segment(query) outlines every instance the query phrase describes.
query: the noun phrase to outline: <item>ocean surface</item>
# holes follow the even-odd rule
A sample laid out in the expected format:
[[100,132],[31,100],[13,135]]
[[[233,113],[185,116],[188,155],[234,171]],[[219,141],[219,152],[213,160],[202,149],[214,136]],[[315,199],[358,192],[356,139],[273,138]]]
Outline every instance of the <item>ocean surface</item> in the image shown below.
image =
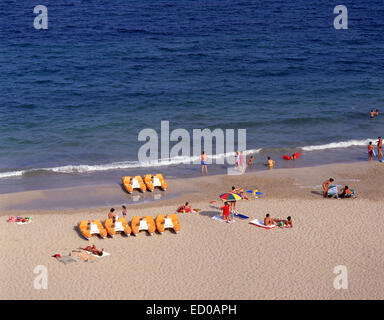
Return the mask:
[[[33,26],[35,15],[30,1],[4,1],[0,1],[0,149],[0,193],[120,182],[120,176],[162,172],[167,178],[200,175],[200,165],[180,163],[180,159],[169,159],[160,167],[154,163],[138,163],[138,149],[145,143],[138,141],[139,131],[150,127],[160,133],[160,120],[169,121],[170,129],[184,128],[192,134],[192,129],[247,129],[247,152],[255,155],[255,169],[261,170],[268,154],[275,159],[278,167],[293,167],[366,160],[366,144],[384,135],[384,6],[383,0],[347,1],[349,27],[346,31],[333,29],[335,1],[279,1],[179,0],[133,1],[45,0],[43,4],[48,7],[48,30],[35,30]],[[229,165],[209,165],[209,173],[225,173]],[[299,152],[303,155],[296,161],[283,161],[281,155]],[[382,115],[372,120],[368,117],[371,108],[379,109]]]

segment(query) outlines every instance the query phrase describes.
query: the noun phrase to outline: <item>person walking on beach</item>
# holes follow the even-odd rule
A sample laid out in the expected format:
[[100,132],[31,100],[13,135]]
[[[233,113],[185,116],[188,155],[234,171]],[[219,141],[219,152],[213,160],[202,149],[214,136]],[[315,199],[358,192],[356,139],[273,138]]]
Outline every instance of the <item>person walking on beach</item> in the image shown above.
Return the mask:
[[204,151],[203,151],[201,155],[201,159],[202,173],[204,176],[204,170],[205,168],[205,173],[207,176],[207,156]]
[[372,142],[369,142],[368,149],[368,161],[372,160],[373,156],[374,146],[373,148]]
[[329,187],[330,185],[334,180],[335,179],[331,178],[327,180],[322,184],[323,192],[323,197],[326,198],[328,194]]
[[376,117],[379,116],[379,111],[380,110],[376,109],[375,114]]
[[380,137],[378,137],[377,148],[377,154],[378,160],[382,159],[383,158],[382,149],[382,138]]

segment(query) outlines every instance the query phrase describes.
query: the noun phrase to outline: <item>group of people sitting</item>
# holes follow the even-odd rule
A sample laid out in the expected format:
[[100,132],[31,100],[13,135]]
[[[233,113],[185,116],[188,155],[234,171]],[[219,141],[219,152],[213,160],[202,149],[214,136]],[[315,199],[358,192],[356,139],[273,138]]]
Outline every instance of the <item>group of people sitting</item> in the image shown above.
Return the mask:
[[280,219],[271,218],[269,213],[267,213],[265,218],[264,219],[264,225],[266,226],[270,226],[274,224],[282,228],[292,228],[293,226],[293,222],[291,216],[288,216],[286,220]]
[[337,198],[350,198],[353,196],[353,192],[346,184],[340,191],[340,193],[334,195],[330,195],[329,192],[330,184],[335,181],[334,180],[333,178],[330,178],[324,182],[323,183],[322,187],[323,189],[323,197],[326,198],[335,196]]

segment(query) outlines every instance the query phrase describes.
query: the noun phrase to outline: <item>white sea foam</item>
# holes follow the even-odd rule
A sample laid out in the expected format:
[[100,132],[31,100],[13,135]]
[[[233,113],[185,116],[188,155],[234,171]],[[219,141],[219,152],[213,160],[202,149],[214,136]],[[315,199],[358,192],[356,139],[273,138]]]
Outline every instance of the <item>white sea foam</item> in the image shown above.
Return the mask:
[[[60,173],[84,173],[101,171],[116,170],[120,169],[143,168],[147,168],[165,166],[177,165],[185,163],[192,163],[200,159],[200,156],[188,157],[183,157],[179,156],[174,158],[168,159],[161,159],[157,161],[144,162],[132,161],[116,162],[107,164],[87,165],[69,165],[57,167],[47,168],[41,168],[22,170],[18,171],[0,172],[0,178],[6,178],[20,176],[26,174],[40,171]],[[209,158],[217,160],[226,157],[234,156],[235,152],[224,154],[208,155]],[[245,151],[245,155],[257,153],[261,151],[261,149],[254,149]]]
[[374,139],[366,139],[364,140],[352,140],[346,141],[334,142],[327,144],[321,145],[317,145],[301,147],[302,150],[307,151],[314,151],[330,149],[339,148],[347,148],[353,146],[362,146],[367,145],[370,141],[374,142],[376,140]]

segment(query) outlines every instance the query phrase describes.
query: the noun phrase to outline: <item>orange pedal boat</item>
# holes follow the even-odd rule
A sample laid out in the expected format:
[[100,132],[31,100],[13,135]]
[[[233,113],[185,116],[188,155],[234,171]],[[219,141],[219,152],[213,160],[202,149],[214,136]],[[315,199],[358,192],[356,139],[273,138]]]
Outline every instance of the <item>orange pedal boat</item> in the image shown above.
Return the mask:
[[165,230],[166,229],[172,229],[176,233],[180,231],[180,223],[177,215],[176,214],[172,214],[165,216],[161,214],[159,214],[156,218],[156,226],[157,230],[161,235]]
[[156,229],[155,223],[153,218],[154,217],[148,216],[142,218],[138,216],[134,216],[132,219],[131,224],[132,233],[136,236],[140,231],[146,231],[151,235],[153,235],[156,230]]
[[101,236],[103,239],[107,237],[107,232],[105,228],[103,226],[100,220],[96,220],[90,221],[86,220],[80,221],[78,226],[79,230],[84,237],[88,240],[95,234]]
[[131,229],[125,218],[120,218],[114,223],[113,224],[113,219],[109,219],[105,220],[104,225],[107,232],[111,237],[114,237],[115,234],[119,232],[121,232],[128,236],[130,235],[132,230]]
[[146,174],[148,175],[144,175],[144,182],[146,186],[149,191],[154,191],[155,188],[158,187],[162,190],[164,191],[167,190],[167,184],[162,175],[163,174],[158,174],[154,175]]
[[132,193],[134,189],[138,189],[142,192],[145,192],[147,188],[142,179],[141,176],[129,177],[131,176],[126,176],[122,177],[122,182],[124,187],[127,192],[131,194]]

